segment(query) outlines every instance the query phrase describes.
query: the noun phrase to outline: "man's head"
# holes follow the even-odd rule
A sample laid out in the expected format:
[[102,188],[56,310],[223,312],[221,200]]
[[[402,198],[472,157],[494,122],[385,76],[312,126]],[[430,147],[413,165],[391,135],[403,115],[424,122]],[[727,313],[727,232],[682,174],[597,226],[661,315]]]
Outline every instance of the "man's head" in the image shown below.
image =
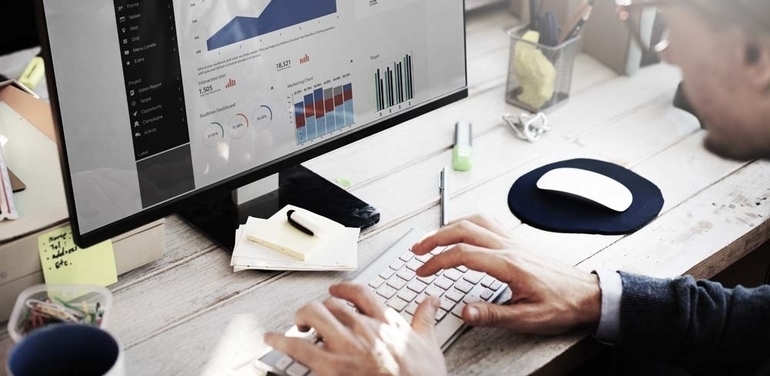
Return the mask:
[[708,131],[706,146],[712,151],[727,158],[746,159],[770,156],[770,0],[679,0],[664,8],[664,13],[669,25],[669,47],[660,54],[664,61],[681,66],[685,95]]

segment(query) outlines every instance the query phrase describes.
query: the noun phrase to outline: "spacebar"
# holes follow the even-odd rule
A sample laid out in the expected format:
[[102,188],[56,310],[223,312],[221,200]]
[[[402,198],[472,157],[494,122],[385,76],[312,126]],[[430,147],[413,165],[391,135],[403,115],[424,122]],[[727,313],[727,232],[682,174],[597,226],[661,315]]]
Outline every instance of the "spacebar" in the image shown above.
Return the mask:
[[442,348],[443,347],[447,347],[450,343],[450,339],[457,334],[460,329],[464,326],[464,321],[450,313],[447,314],[440,322],[435,325],[435,331],[438,344],[443,344]]

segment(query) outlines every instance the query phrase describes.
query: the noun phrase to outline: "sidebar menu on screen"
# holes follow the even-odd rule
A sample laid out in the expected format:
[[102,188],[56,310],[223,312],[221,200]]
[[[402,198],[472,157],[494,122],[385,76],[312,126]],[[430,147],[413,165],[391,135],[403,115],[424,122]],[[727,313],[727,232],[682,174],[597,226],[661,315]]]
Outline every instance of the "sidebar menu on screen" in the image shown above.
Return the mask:
[[189,143],[189,138],[184,99],[172,0],[143,1],[139,0],[114,0],[116,21],[130,123],[125,126],[130,129],[139,178],[143,208],[150,206],[195,189]]

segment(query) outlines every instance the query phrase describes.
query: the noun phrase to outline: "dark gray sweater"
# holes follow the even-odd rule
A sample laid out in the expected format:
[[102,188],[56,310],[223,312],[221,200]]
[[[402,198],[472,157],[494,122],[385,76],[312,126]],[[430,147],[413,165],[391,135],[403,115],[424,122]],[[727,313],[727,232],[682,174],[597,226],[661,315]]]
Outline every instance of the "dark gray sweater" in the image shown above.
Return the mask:
[[658,279],[620,272],[623,285],[621,303],[621,343],[624,347],[645,353],[671,364],[680,365],[693,375],[769,375],[767,365],[770,358],[770,285],[751,289],[740,287],[728,289],[712,281],[697,281],[690,276],[673,279]]

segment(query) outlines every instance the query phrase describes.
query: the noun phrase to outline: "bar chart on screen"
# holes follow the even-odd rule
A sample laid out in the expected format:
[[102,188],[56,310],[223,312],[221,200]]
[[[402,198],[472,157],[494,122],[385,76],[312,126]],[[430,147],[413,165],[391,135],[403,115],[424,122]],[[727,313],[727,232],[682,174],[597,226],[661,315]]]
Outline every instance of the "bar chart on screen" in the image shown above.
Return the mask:
[[414,78],[413,74],[414,70],[412,54],[408,53],[401,57],[388,60],[384,63],[376,67],[373,75],[375,92],[374,95],[377,112],[383,113],[386,109],[390,114],[394,109],[399,110],[411,105],[411,100],[415,98]]
[[327,82],[314,88],[298,92],[293,95],[294,121],[297,145],[301,145],[355,124],[353,88],[352,83],[332,84]]

